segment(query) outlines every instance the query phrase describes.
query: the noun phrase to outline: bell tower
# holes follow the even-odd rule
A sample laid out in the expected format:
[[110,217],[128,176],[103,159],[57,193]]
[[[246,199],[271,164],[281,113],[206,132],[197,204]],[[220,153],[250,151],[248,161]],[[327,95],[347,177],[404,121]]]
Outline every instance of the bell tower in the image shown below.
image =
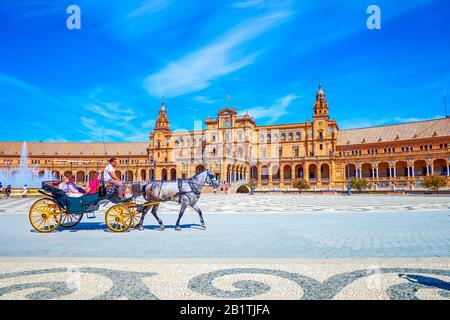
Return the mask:
[[316,99],[313,110],[314,111],[313,118],[316,119],[329,119],[328,108],[328,104],[325,98],[325,93],[324,93],[322,84],[319,84],[319,89],[316,95]]
[[154,129],[155,132],[159,131],[160,132],[170,132],[169,120],[168,119],[167,112],[166,112],[164,100],[163,99],[161,107],[159,111],[159,114],[156,121]]
[[168,117],[164,101],[164,99],[161,104],[161,107],[152,132],[150,132],[149,154],[150,170],[150,177],[157,179],[168,180],[170,169],[175,166],[173,152],[173,146],[171,139],[172,134],[170,129]]

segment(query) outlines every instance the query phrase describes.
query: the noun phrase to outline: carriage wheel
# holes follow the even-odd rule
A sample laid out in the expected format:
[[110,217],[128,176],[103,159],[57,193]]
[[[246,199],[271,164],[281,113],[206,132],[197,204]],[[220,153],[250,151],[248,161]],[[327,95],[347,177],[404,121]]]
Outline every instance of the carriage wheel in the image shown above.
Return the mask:
[[126,206],[120,205],[115,205],[106,211],[105,216],[105,220],[106,224],[111,231],[116,232],[123,232],[129,229],[132,223],[133,216],[131,211]]
[[83,216],[83,214],[72,214],[67,212],[63,212],[62,214],[61,223],[60,222],[61,227],[66,228],[71,228],[78,224],[81,220]]
[[130,228],[133,228],[140,224],[140,223],[142,219],[142,212],[140,212],[136,209],[138,208],[130,208],[132,215],[132,219]]
[[57,203],[54,200],[45,198],[36,201],[32,206],[29,212],[29,218],[30,222],[35,230],[46,233],[50,232],[56,229],[60,225],[61,219],[61,209]]

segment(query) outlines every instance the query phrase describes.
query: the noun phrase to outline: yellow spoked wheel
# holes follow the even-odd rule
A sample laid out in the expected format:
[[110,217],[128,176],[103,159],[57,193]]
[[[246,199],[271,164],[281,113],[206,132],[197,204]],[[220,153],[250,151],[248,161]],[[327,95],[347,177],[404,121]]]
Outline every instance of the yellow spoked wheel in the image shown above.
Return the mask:
[[123,232],[129,229],[132,223],[133,216],[131,211],[126,206],[120,205],[115,205],[106,211],[105,216],[105,220],[106,224],[111,231],[116,232]]
[[46,233],[50,232],[56,229],[60,225],[61,219],[61,209],[55,201],[51,199],[40,199],[35,202],[32,206],[29,212],[29,218],[30,222],[35,230]]
[[142,218],[142,212],[140,212],[135,208],[131,208],[132,218],[132,222],[130,228],[133,228],[137,226],[141,222]]
[[61,223],[60,222],[61,227],[65,228],[69,228],[73,227],[78,224],[81,220],[83,216],[83,214],[72,214],[67,212],[63,212],[62,214]]

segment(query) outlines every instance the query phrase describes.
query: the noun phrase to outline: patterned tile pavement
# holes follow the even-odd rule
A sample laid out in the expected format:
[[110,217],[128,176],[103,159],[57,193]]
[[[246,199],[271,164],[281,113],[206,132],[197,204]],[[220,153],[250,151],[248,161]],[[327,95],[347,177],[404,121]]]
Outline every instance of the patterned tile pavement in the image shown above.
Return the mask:
[[412,299],[450,299],[450,259],[446,258],[437,259],[381,260],[346,260],[336,261],[304,260],[241,261],[195,260],[148,260],[78,259],[74,260],[52,259],[44,261],[39,259],[4,259],[0,260],[0,299],[193,299],[339,299],[393,299],[397,300]]

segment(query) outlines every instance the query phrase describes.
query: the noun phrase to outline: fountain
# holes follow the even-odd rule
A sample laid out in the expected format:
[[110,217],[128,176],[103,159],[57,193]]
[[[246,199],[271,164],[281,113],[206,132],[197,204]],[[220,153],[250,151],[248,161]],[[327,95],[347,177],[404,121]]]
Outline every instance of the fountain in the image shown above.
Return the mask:
[[20,161],[20,166],[19,168],[12,166],[8,168],[0,170],[0,181],[3,185],[3,187],[10,185],[14,188],[20,188],[26,185],[30,188],[36,188],[41,187],[41,182],[44,181],[54,180],[54,177],[51,171],[45,170],[39,170],[39,167],[37,165],[29,169],[28,162],[28,157],[27,146],[25,142],[22,145]]

